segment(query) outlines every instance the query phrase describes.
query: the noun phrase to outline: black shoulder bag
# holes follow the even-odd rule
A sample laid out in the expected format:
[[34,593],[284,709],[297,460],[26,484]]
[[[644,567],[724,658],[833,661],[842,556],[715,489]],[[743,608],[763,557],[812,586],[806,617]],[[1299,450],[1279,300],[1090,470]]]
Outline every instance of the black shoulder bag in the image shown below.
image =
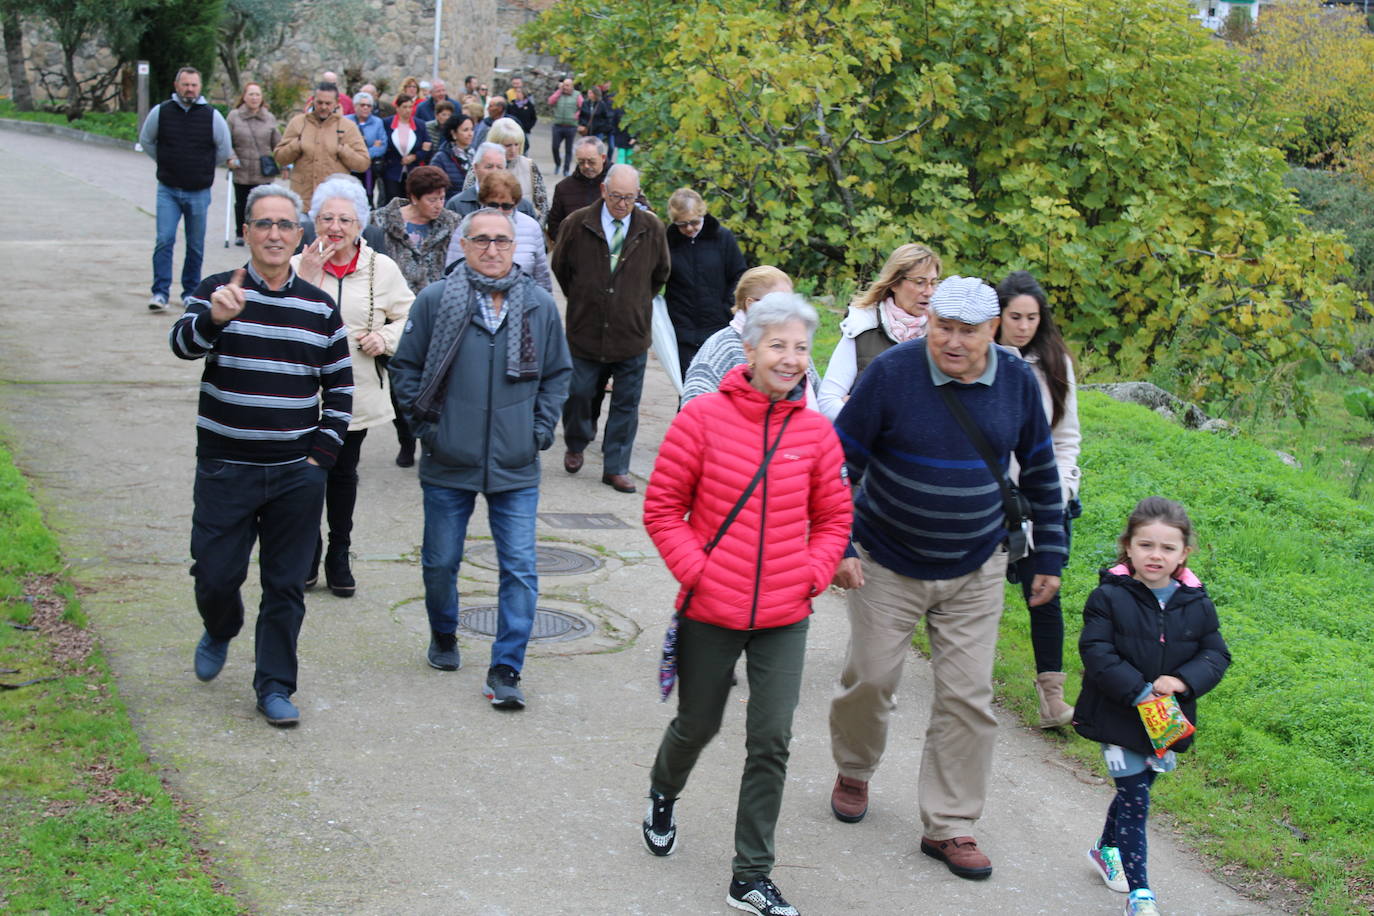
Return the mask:
[[1018,581],[1015,564],[1034,550],[1032,513],[1030,503],[1016,486],[1012,485],[996,454],[980,429],[952,390],[949,384],[937,386],[948,408],[978,452],[1001,489],[1007,537],[1005,541],[1008,553],[1007,579],[1013,582]]
[[[666,702],[676,682],[678,661],[677,644],[680,622],[691,601],[693,590],[689,590],[672,617],[665,636],[660,666],[660,683],[661,701]],[[714,536],[703,548],[708,557],[744,506],[763,477],[774,453],[794,412],[790,411],[784,418],[778,434],[773,443],[766,451],[756,472],[739,499],[727,515]]]

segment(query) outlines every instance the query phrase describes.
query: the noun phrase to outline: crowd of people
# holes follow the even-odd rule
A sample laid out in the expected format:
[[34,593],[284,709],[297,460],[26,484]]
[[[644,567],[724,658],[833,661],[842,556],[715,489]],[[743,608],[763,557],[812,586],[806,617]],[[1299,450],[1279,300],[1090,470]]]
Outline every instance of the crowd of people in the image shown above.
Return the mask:
[[[498,624],[482,692],[497,709],[525,708],[522,673],[538,595],[535,542],[542,453],[563,429],[563,471],[578,475],[600,435],[603,484],[622,494],[639,489],[629,469],[653,329],[653,297],[664,295],[684,390],[644,493],[644,525],[680,587],[661,667],[664,696],[677,689],[677,709],[654,758],[641,839],[652,854],[666,857],[678,847],[677,803],[701,751],[718,731],[740,656],[748,688],[746,757],[737,813],[729,905],[764,916],[796,914],[770,877],[812,599],[834,584],[846,594],[850,639],[828,717],[836,774],[829,805],[841,823],[863,821],[916,627],[928,631],[934,692],[917,781],[923,851],[963,879],[987,878],[993,865],[972,834],[986,800],[995,736],[992,671],[1006,580],[1019,583],[1030,614],[1041,728],[1073,725],[1099,742],[1119,792],[1089,860],[1110,888],[1130,893],[1127,913],[1157,913],[1144,866],[1149,783],[1173,758],[1155,755],[1131,707],[1153,696],[1178,697],[1189,714],[1230,662],[1213,607],[1185,563],[1193,531],[1182,508],[1165,500],[1142,501],[1121,539],[1121,557],[1089,601],[1081,644],[1086,680],[1077,708],[1066,700],[1060,579],[1079,502],[1079,431],[1072,360],[1045,291],[1030,272],[1012,271],[995,286],[976,277],[944,276],[941,255],[918,241],[899,246],[849,305],[823,378],[812,365],[818,315],[778,267],[749,264],[734,236],[690,186],[671,193],[660,220],[628,162],[606,89],[563,80],[553,95],[553,190],[526,151],[536,109],[517,77],[507,95],[488,96],[470,76],[458,98],[409,78],[385,108],[370,85],[348,97],[326,73],[306,109],[281,130],[251,83],[226,121],[199,96],[199,74],[187,69],[144,127],[144,146],[158,163],[158,230],[151,309],[167,307],[177,218],[200,235],[216,163],[232,168],[245,267],[200,280],[200,250],[189,245],[182,280],[184,312],[170,331],[176,356],[207,359],[200,393],[191,570],[204,631],[194,657],[197,678],[215,679],[245,618],[240,593],[254,539],[262,543],[254,689],[268,723],[297,724],[295,650],[308,590],[322,574],[333,595],[350,598],[359,589],[349,562],[361,448],[370,427],[394,423],[401,468],[416,465],[423,496],[422,580],[431,634],[424,660],[442,672],[460,668],[458,572],[477,495],[485,500],[499,564]],[[1146,650],[1155,633],[1169,635],[1162,654]],[[553,280],[568,303],[559,317]],[[274,180],[290,165],[289,189]]]

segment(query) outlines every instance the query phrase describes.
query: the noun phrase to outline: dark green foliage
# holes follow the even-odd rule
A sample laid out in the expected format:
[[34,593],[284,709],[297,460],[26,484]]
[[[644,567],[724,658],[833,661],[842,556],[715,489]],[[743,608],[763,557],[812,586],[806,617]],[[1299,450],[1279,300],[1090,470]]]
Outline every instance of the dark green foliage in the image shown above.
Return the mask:
[[193,66],[201,72],[203,88],[208,97],[211,93],[224,0],[165,0],[157,5],[146,8],[139,19],[138,57],[150,62],[150,97],[157,102],[170,96],[178,68],[186,65]]
[[1287,175],[1285,183],[1296,191],[1300,205],[1311,213],[1303,217],[1304,222],[1314,230],[1344,232],[1351,247],[1348,282],[1367,296],[1374,295],[1374,193],[1358,175],[1305,168],[1294,168]]

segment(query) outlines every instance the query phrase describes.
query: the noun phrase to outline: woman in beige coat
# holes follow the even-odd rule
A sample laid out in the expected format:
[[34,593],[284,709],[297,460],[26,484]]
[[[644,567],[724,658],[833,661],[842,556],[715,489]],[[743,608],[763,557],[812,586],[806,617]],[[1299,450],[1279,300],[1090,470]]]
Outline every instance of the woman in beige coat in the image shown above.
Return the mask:
[[339,175],[326,180],[315,190],[310,211],[318,239],[292,258],[292,266],[302,279],[328,292],[337,302],[348,337],[353,366],[354,391],[351,421],[337,460],[329,474],[326,491],[327,551],[321,538],[307,588],[317,581],[322,552],[327,586],[337,597],[350,597],[357,587],[350,567],[349,550],[358,483],[357,469],[361,446],[369,428],[392,421],[394,417],[385,362],[396,351],[414,296],[393,259],[370,248],[361,236],[370,215],[362,184],[350,176]]
[[248,194],[255,186],[271,183],[273,179],[263,175],[261,165],[262,157],[271,157],[280,137],[277,120],[264,103],[263,91],[260,84],[248,83],[244,88],[238,101],[227,117],[234,152],[240,163],[233,173],[237,242],[240,247],[244,244],[242,235]]

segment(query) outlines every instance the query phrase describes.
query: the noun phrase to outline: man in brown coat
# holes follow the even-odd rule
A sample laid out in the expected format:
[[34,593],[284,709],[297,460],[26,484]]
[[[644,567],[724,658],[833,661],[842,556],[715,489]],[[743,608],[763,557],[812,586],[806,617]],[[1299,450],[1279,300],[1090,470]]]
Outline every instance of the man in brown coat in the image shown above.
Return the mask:
[[651,213],[634,205],[639,195],[639,174],[633,167],[617,163],[607,173],[601,189],[602,200],[572,213],[562,222],[550,263],[567,299],[566,334],[573,359],[573,375],[563,415],[566,450],[563,467],[571,474],[581,470],[585,446],[594,439],[607,380],[614,380],[610,408],[603,437],[603,482],[621,492],[635,492],[628,465],[638,424],[638,409],[648,352],[651,346],[652,300],[669,275],[671,262],[663,223]]
[[338,88],[336,83],[321,83],[316,87],[312,110],[298,115],[291,120],[273,154],[277,162],[284,167],[293,164],[290,181],[292,190],[300,196],[304,206],[309,207],[315,188],[332,174],[343,172],[362,172],[370,166],[370,159],[366,144],[356,124],[342,116],[338,107]]

